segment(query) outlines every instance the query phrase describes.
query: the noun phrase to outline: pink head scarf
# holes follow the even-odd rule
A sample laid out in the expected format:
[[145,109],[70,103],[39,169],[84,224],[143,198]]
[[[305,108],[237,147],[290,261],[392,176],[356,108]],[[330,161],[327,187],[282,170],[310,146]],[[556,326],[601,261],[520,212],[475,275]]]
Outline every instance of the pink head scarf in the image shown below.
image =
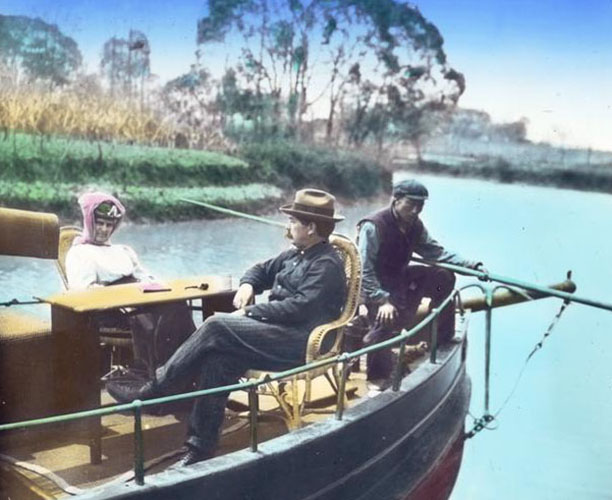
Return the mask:
[[[121,202],[116,198],[109,194],[101,192],[91,192],[83,194],[79,197],[78,202],[81,208],[83,219],[83,231],[82,236],[76,239],[74,244],[94,243],[95,223],[94,211],[99,205],[105,202],[111,203],[116,206],[121,216],[125,215],[125,209]],[[115,230],[120,223],[121,219],[117,219]]]

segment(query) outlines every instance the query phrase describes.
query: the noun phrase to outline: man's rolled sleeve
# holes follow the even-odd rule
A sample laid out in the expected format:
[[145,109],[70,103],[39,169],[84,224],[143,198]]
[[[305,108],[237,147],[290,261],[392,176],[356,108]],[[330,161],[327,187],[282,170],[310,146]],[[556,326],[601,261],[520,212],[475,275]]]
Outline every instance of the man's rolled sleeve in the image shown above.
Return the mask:
[[431,237],[426,228],[424,227],[420,238],[415,248],[415,252],[423,258],[431,261],[451,264],[475,269],[481,262],[466,259],[457,253],[446,250],[438,241]]

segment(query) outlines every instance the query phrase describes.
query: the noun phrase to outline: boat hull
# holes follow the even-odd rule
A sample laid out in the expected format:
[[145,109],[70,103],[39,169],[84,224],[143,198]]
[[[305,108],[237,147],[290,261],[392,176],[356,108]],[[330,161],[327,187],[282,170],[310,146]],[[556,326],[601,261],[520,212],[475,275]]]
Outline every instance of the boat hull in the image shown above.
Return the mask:
[[243,450],[183,468],[170,469],[162,473],[146,477],[144,487],[132,483],[97,489],[86,493],[83,498],[128,498],[165,499],[169,498],[246,499],[392,499],[443,499],[449,496],[460,468],[464,425],[470,397],[470,382],[465,370],[464,350],[461,343],[441,349],[438,363],[425,362],[403,380],[398,392],[386,391],[374,398],[367,399],[346,411],[341,421],[330,418],[261,444],[257,452]]

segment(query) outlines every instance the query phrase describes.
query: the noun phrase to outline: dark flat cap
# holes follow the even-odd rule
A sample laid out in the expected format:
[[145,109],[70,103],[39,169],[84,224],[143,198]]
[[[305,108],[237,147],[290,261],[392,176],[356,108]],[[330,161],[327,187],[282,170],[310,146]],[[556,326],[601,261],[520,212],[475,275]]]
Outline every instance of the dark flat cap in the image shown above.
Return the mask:
[[406,179],[398,182],[394,184],[392,193],[395,198],[405,197],[418,200],[428,200],[428,190],[423,184],[413,179]]

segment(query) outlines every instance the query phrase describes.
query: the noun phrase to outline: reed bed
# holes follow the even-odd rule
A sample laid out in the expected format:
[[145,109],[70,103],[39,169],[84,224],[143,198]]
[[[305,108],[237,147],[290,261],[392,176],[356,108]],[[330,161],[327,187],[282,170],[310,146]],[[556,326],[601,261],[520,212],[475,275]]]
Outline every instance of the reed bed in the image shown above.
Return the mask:
[[0,89],[0,126],[7,139],[9,131],[17,131],[40,136],[60,135],[96,141],[101,140],[148,144],[170,144],[174,139],[175,131],[173,126],[148,110],[140,110],[138,106],[103,95],[94,95],[90,96],[68,91],[43,91],[26,88],[24,89]]

